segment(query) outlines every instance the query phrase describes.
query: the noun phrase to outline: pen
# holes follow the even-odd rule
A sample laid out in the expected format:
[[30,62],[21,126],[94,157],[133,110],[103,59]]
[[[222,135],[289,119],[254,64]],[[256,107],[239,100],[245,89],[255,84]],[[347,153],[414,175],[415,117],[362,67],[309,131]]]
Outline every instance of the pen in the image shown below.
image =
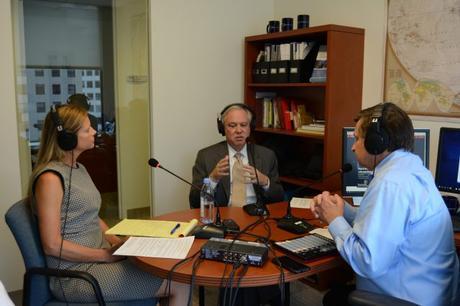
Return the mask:
[[175,233],[176,230],[180,227],[180,223],[177,223],[174,227],[170,232],[171,235]]

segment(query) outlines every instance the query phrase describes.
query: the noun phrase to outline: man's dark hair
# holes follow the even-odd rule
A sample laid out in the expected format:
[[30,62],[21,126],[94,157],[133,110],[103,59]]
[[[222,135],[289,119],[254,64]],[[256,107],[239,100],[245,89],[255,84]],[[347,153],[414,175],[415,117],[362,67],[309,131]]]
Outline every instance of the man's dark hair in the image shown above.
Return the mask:
[[67,104],[70,104],[79,106],[83,108],[88,111],[90,107],[87,96],[83,94],[79,93],[75,94],[74,94],[68,97],[67,102]]
[[[414,139],[414,131],[412,122],[407,113],[396,105],[390,102],[383,103],[382,117],[380,121],[381,128],[387,133],[389,138],[388,151],[391,152],[401,148],[407,151],[411,151],[413,149]],[[382,108],[381,104],[362,110],[355,119],[355,123],[362,119],[362,122],[359,128],[360,135],[365,138],[368,130],[371,123],[371,119],[377,108]]]

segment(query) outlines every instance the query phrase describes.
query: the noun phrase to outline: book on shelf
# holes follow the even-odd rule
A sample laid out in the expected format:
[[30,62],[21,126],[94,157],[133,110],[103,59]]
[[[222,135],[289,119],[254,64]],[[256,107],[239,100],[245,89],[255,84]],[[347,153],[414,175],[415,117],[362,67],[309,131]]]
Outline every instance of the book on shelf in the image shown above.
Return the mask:
[[104,233],[112,235],[133,236],[149,237],[168,238],[175,238],[188,236],[197,225],[199,220],[193,219],[189,222],[168,221],[158,220],[124,219]]
[[312,124],[307,124],[303,125],[296,129],[297,132],[304,133],[308,133],[319,134],[324,135],[325,127],[324,123],[310,123]]

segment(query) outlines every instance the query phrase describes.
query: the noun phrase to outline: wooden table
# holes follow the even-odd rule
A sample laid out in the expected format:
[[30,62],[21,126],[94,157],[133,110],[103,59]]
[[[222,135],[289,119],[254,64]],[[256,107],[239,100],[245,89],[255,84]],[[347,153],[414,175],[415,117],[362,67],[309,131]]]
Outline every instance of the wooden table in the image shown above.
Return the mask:
[[[273,253],[269,252],[268,259],[262,267],[258,267],[250,266],[245,276],[241,279],[240,287],[254,287],[278,284],[280,279],[280,270],[278,266],[272,263]],[[194,281],[196,285],[217,287],[220,286],[225,263],[209,260],[205,260],[199,267],[196,272]],[[332,255],[308,262],[307,263],[312,269],[307,272],[296,274],[284,270],[286,283],[341,266],[345,266],[345,263],[339,255]],[[138,266],[147,271],[161,278],[167,278],[169,272],[173,266],[179,260],[142,257],[134,257],[133,259]],[[231,218],[237,222],[241,229],[247,225],[256,221],[258,217],[248,216],[241,208],[231,207],[221,207],[220,211],[223,219]],[[190,209],[160,216],[154,219],[167,220],[188,221],[194,218],[199,218],[199,209]],[[183,283],[190,283],[194,259],[177,268],[171,275],[173,280]],[[278,241],[294,238],[298,236],[277,228],[275,220],[269,218],[267,221],[271,229],[271,239]],[[281,217],[285,214],[287,203],[269,204],[270,218],[277,218]],[[293,209],[292,211],[295,216],[311,219],[312,223],[318,222],[313,217],[309,210],[301,209]],[[207,240],[203,239],[195,239],[194,243],[188,255],[190,255],[198,251]],[[266,236],[267,233],[262,223],[250,232],[259,235]],[[228,281],[231,268],[229,264],[223,281]],[[252,236],[245,235],[238,239],[254,241]],[[275,250],[275,254],[282,255],[281,251]],[[237,276],[232,283],[236,286]]]

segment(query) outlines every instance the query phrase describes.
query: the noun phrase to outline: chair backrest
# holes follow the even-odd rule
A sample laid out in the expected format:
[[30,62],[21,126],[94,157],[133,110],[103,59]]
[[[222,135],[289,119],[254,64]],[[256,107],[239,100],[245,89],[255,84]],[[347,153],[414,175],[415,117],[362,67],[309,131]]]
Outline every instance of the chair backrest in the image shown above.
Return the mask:
[[[46,267],[46,260],[42,248],[37,223],[26,200],[21,200],[9,208],[5,215],[6,222],[14,236],[22,255],[26,269],[33,267]],[[43,276],[34,276],[30,289],[30,296],[33,297],[33,305],[44,305],[52,296],[49,287],[48,278]]]

